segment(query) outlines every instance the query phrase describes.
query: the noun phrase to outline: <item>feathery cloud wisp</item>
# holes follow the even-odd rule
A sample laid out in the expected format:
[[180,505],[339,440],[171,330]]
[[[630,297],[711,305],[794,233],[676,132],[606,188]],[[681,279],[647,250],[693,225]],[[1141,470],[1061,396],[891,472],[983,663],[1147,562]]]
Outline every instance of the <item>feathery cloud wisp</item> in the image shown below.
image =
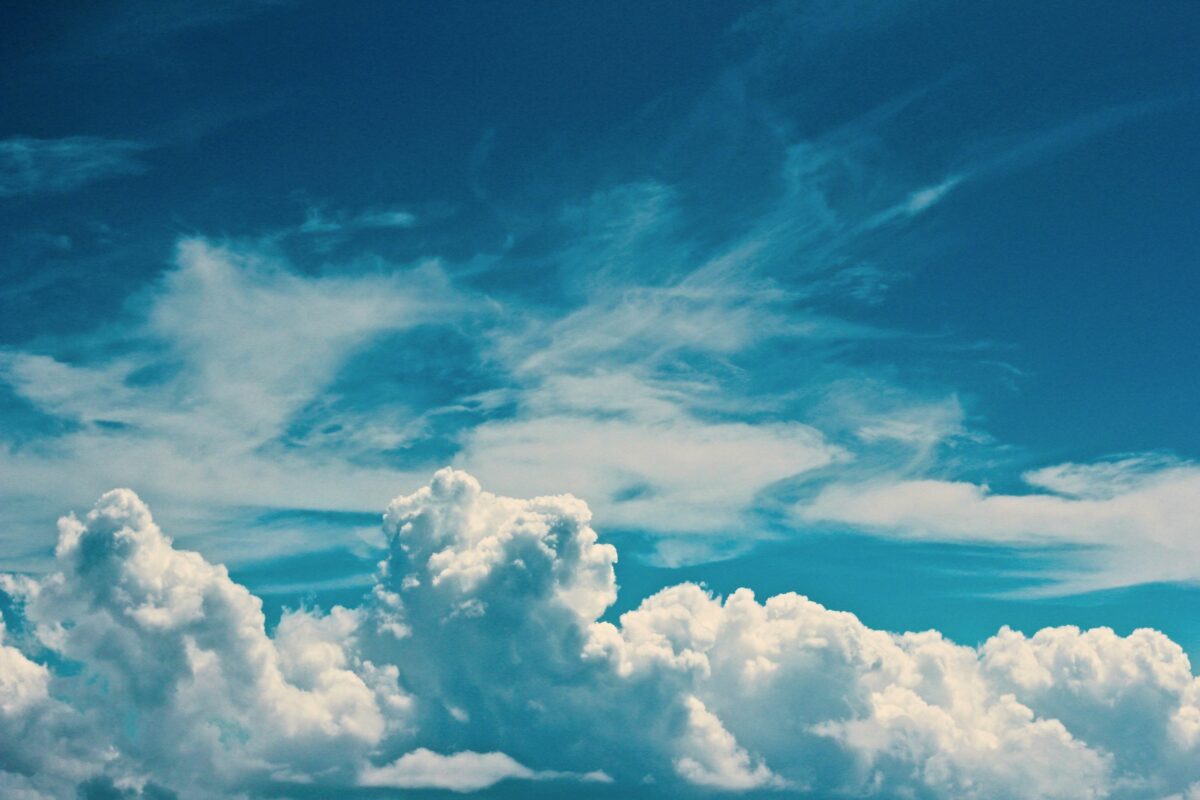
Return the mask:
[[16,137],[0,140],[0,197],[69,192],[94,182],[118,176],[139,174],[147,168],[137,156],[147,148],[142,144],[130,141],[79,136],[54,139]]

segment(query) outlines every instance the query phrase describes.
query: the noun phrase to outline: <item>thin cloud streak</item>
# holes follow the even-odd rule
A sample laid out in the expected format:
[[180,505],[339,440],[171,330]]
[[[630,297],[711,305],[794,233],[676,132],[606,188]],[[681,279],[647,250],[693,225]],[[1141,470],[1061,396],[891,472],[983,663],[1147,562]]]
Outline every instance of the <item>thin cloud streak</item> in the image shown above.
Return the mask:
[[144,173],[148,166],[138,157],[148,149],[147,145],[132,141],[80,136],[51,139],[39,139],[19,136],[0,140],[0,198],[8,198],[72,192],[99,181]]

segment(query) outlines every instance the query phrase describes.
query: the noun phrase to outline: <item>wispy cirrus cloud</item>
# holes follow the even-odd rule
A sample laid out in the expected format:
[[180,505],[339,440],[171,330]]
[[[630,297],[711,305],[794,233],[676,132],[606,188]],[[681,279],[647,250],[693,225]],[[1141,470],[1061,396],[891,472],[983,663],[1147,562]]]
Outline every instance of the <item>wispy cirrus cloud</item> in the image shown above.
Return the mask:
[[934,798],[1033,796],[1056,800],[1182,796],[1199,782],[1200,684],[1180,646],[1149,628],[1122,637],[1109,629],[1045,628],[1029,636],[1004,628],[975,647],[956,644],[935,631],[889,634],[792,592],[760,600],[747,588],[721,598],[692,583],[664,587],[613,622],[599,620],[617,598],[616,549],[595,533],[587,504],[574,496],[504,497],[487,492],[468,474],[445,469],[417,491],[394,498],[382,518],[388,547],[370,590],[353,608],[289,610],[269,631],[258,599],[201,554],[176,548],[134,492],[106,492],[86,516],[61,519],[53,571],[41,579],[5,575],[0,582],[20,633],[0,629],[0,730],[10,744],[0,751],[0,787],[19,796],[66,798],[106,789],[129,798],[267,796],[305,792],[354,797],[393,788],[502,792],[505,782],[575,781],[605,796],[707,797],[716,789],[737,796],[918,796]]
[[[380,335],[453,319],[469,305],[432,263],[392,275],[302,278],[277,259],[190,239],[180,245],[175,266],[137,296],[128,316],[114,327],[89,337],[90,347],[69,362],[53,353],[10,350],[0,353],[0,375],[17,397],[66,424],[61,433],[28,447],[7,446],[0,455],[7,497],[24,502],[58,492],[68,472],[85,492],[98,483],[135,485],[181,510],[217,501],[230,513],[238,506],[306,507],[359,510],[368,473],[375,473],[383,497],[406,473],[395,468],[365,467],[281,444],[293,416],[328,387],[351,354]],[[7,555],[42,550],[39,538],[13,529]],[[338,491],[339,474],[352,479]]]
[[[942,454],[953,444],[985,442],[969,393],[955,390],[953,376],[920,384],[868,351],[883,341],[900,352],[916,336],[875,324],[863,309],[878,309],[907,274],[889,261],[888,238],[933,218],[974,181],[1077,141],[1123,117],[1110,115],[1032,144],[1007,140],[974,150],[959,147],[916,175],[895,168],[880,144],[888,125],[922,100],[918,90],[805,137],[781,124],[756,86],[775,67],[754,56],[723,74],[660,154],[710,139],[762,167],[753,186],[730,174],[718,191],[748,201],[722,205],[705,176],[684,170],[562,190],[524,217],[492,194],[476,198],[511,229],[496,248],[422,270],[393,266],[366,249],[330,264],[286,263],[265,245],[232,245],[182,257],[154,287],[129,286],[130,306],[99,310],[106,324],[73,341],[8,349],[2,375],[19,402],[56,421],[56,437],[4,455],[8,485],[26,498],[53,494],[64,469],[80,475],[79,493],[96,493],[107,483],[136,483],[150,495],[200,505],[222,497],[230,506],[311,507],[356,511],[386,486],[438,461],[468,467],[511,494],[570,489],[587,494],[612,524],[670,536],[691,532],[753,540],[764,533],[754,515],[783,495],[885,474],[900,480],[942,480],[963,464]],[[352,201],[311,207],[301,224],[276,230],[275,245],[364,242],[380,231],[424,230],[425,211]],[[448,312],[443,300],[469,295],[470,300]],[[27,178],[24,185],[51,185],[50,179]]]
[[19,136],[0,140],[0,197],[7,197],[70,192],[92,183],[116,177],[139,174],[148,169],[140,157],[149,147],[136,141],[80,136],[51,139],[42,139]]
[[[751,541],[759,534],[746,517],[778,487],[828,477],[826,468],[858,463],[854,470],[921,469],[936,466],[938,449],[950,440],[980,440],[956,395],[909,391],[843,359],[847,348],[905,336],[823,311],[830,296],[876,304],[887,283],[854,259],[861,237],[877,235],[882,214],[899,227],[930,211],[955,185],[953,178],[926,189],[870,194],[871,203],[829,189],[855,171],[855,148],[828,141],[783,147],[776,202],[713,242],[690,231],[680,192],[658,182],[637,182],[563,202],[549,259],[561,263],[560,301],[546,306],[522,297],[489,300],[478,290],[468,302],[455,281],[457,265],[319,276],[298,275],[262,246],[216,248],[198,239],[182,245],[176,267],[140,294],[122,344],[95,358],[9,350],[3,376],[21,399],[77,428],[40,449],[15,451],[5,457],[13,491],[39,494],[65,464],[87,478],[79,490],[99,491],[105,483],[133,483],[187,505],[224,497],[231,505],[361,510],[363,486],[382,488],[433,464],[420,447],[448,419],[436,457],[470,468],[506,492],[575,491],[589,495],[611,524],[669,535],[712,533]],[[356,354],[404,332],[469,318],[471,347],[455,370],[488,370],[474,389],[411,406],[390,387],[354,376]],[[329,236],[416,223],[407,211],[372,207],[361,212],[313,212],[300,231]],[[509,270],[522,256],[502,253],[485,262],[484,272]],[[771,376],[797,372],[805,377],[780,383]],[[435,353],[417,349],[412,357],[429,361]]]
[[1195,521],[1200,513],[1200,466],[1149,455],[1090,463],[1064,463],[1026,472],[1022,477],[1030,490],[1024,493],[997,493],[984,484],[938,478],[880,477],[860,483],[833,482],[797,508],[797,515],[807,522],[842,523],[886,535],[911,538],[1010,545],[1056,545],[1085,548],[1074,572],[1046,576],[1057,580],[1038,589],[1042,592],[1067,593],[1156,581],[1200,581],[1200,552],[1195,535]]
[[[804,420],[785,392],[755,386],[787,348],[787,361],[841,373],[828,351],[837,343],[881,334],[822,312],[814,298],[827,290],[778,273],[796,259],[817,284],[836,269],[822,261],[838,253],[838,231],[854,228],[825,199],[820,176],[840,160],[808,146],[790,147],[782,167],[779,208],[764,218],[752,217],[731,237],[704,243],[688,231],[679,193],[655,181],[621,186],[562,203],[551,259],[562,262],[561,302],[546,307],[521,296],[499,299],[455,286],[458,264],[422,268],[330,269],[328,275],[302,276],[263,245],[217,247],[198,239],[182,243],[175,264],[152,286],[136,291],[115,340],[92,335],[90,347],[69,357],[14,348],[5,354],[3,377],[20,399],[75,428],[43,447],[10,452],[4,461],[12,493],[43,495],[57,469],[76,471],[91,492],[105,483],[135,484],[158,500],[202,506],[221,496],[228,505],[360,510],[352,492],[396,481],[433,465],[420,447],[444,421],[457,420],[441,437],[437,458],[470,467],[507,492],[576,491],[589,495],[612,523],[669,535],[711,534],[751,541],[760,533],[741,524],[765,492],[852,457],[851,451]],[[392,363],[385,349],[373,349],[371,363],[356,363],[357,354],[419,329],[451,330],[471,347],[443,368],[485,375],[464,391],[410,406],[404,395],[420,388],[367,379],[368,374],[418,367]],[[407,226],[415,222],[405,210],[370,208],[357,213],[314,212],[305,225],[313,235],[348,235],[381,226]],[[484,269],[505,270],[521,256],[500,254]],[[409,359],[435,363],[438,353],[424,347],[409,351]],[[728,376],[748,376],[742,392],[728,385]]]
[[409,211],[398,209],[380,209],[366,210],[356,214],[338,213],[331,213],[318,207],[311,207],[306,213],[305,221],[296,229],[300,234],[323,234],[350,233],[358,229],[389,228],[410,228],[418,223],[418,217]]

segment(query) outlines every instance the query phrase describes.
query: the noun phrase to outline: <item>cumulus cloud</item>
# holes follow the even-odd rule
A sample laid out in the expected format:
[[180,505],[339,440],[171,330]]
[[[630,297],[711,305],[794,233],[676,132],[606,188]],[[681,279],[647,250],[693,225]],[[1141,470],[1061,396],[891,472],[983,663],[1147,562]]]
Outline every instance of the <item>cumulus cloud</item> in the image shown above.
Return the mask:
[[692,583],[666,587],[614,621],[601,619],[616,598],[615,549],[596,535],[586,503],[569,495],[518,499],[491,494],[467,473],[446,469],[420,490],[394,499],[382,518],[389,545],[373,589],[360,607],[289,611],[269,634],[258,599],[197,553],[176,549],[132,491],[109,491],[85,517],[61,520],[55,572],[40,579],[9,577],[3,582],[27,633],[0,646],[0,785],[13,795],[43,798],[279,795],[301,785],[332,794],[386,787],[477,791],[505,781],[585,780],[598,789],[674,797],[719,792],[799,796],[1123,798],[1185,796],[1200,779],[1200,686],[1182,649],[1159,632],[1055,627],[1027,636],[1005,628],[976,648],[953,643],[935,631],[898,634],[877,630],[792,592],[760,601],[746,588],[721,598]]
[[187,785],[246,780],[260,774],[302,775],[309,771],[343,770],[384,735],[390,724],[399,725],[408,703],[396,684],[396,672],[354,660],[346,651],[356,625],[355,613],[339,608],[324,616],[297,610],[284,618],[273,639],[267,636],[260,601],[197,553],[178,550],[157,527],[144,504],[129,490],[106,493],[83,520],[68,516],[60,521],[56,572],[37,582],[9,582],[9,588],[24,600],[24,613],[42,647],[83,667],[64,698],[112,734],[108,768],[175,773]]
[[761,760],[754,761],[724,726],[719,718],[707,709],[702,701],[693,696],[685,699],[688,715],[686,732],[681,744],[682,754],[673,762],[677,773],[686,781],[694,785],[725,790],[747,790],[765,786],[782,787],[788,784],[770,771]]

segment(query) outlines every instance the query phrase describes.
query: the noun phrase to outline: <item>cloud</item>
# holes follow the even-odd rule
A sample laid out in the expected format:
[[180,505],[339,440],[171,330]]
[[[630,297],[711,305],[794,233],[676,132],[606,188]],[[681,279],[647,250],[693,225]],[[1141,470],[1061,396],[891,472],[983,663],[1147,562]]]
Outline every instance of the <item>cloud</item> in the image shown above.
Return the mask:
[[920,215],[939,203],[957,186],[965,179],[963,175],[949,177],[939,183],[911,192],[905,200],[877,213],[862,224],[863,230],[870,230],[887,224],[905,220]]
[[399,788],[426,788],[445,789],[456,792],[473,792],[490,787],[502,781],[511,779],[535,780],[574,779],[597,783],[611,783],[611,778],[599,771],[580,775],[551,771],[534,772],[501,752],[479,753],[465,751],[443,756],[421,747],[387,765],[364,770],[359,779],[360,785]]
[[9,585],[25,597],[25,613],[43,647],[84,666],[80,679],[72,685],[72,701],[86,708],[95,723],[113,727],[113,746],[142,769],[174,771],[183,782],[205,784],[211,775],[232,782],[268,771],[297,773],[343,768],[381,739],[390,725],[400,725],[408,702],[396,684],[396,672],[353,660],[345,648],[358,622],[354,612],[336,608],[325,616],[299,611],[285,615],[272,639],[267,636],[260,601],[229,578],[225,568],[208,563],[197,553],[177,550],[155,525],[146,506],[129,490],[115,490],[104,495],[83,521],[69,516],[60,521],[56,558],[59,570],[36,584]]
[[[213,533],[212,521],[266,506],[357,510],[384,502],[392,486],[415,485],[427,468],[448,460],[512,495],[571,490],[586,494],[611,524],[671,536],[716,534],[750,541],[764,532],[750,522],[781,488],[853,459],[857,443],[907,440],[928,451],[938,440],[901,421],[866,428],[861,439],[830,436],[806,414],[821,385],[854,373],[834,351],[881,334],[820,312],[815,299],[833,292],[878,298],[883,280],[845,290],[825,277],[842,274],[863,212],[831,189],[854,174],[852,149],[834,141],[782,143],[777,179],[765,214],[735,214],[715,236],[695,231],[685,191],[660,181],[631,181],[563,201],[544,234],[550,246],[537,256],[524,256],[520,243],[476,263],[292,265],[264,246],[184,239],[170,268],[151,287],[132,287],[125,305],[92,311],[102,323],[82,336],[0,351],[0,378],[21,402],[56,421],[58,436],[39,437],[36,447],[0,449],[5,493],[45,517],[63,504],[80,504],[112,485],[136,485],[163,513],[188,522],[179,535]],[[383,207],[343,211],[314,208],[298,231],[322,239],[417,223],[407,210]],[[427,347],[391,348],[432,329],[451,332],[464,342],[462,358],[449,358],[435,336]],[[527,266],[548,278],[530,291],[494,277]],[[264,537],[242,542],[243,555],[264,557],[271,543]],[[26,546],[6,563],[36,568],[37,548]],[[34,521],[25,517],[8,534],[31,543]],[[687,545],[695,560],[711,549],[699,543]],[[433,364],[428,379],[400,380]]]
[[695,697],[687,697],[685,703],[688,714],[687,731],[682,749],[685,753],[674,760],[675,770],[684,780],[693,785],[731,791],[746,790],[764,787],[782,788],[788,784],[772,773],[761,760],[753,760],[723,725],[718,717],[708,711],[703,702]]
[[137,142],[89,137],[70,137],[55,139],[40,139],[25,137],[11,137],[0,141],[0,198],[74,191],[88,184],[109,178],[143,173],[146,167],[138,157],[147,147]]
[[[666,587],[614,621],[599,621],[616,598],[615,548],[598,540],[587,505],[570,495],[517,499],[490,494],[469,475],[446,468],[417,492],[394,499],[383,517],[389,548],[371,592],[360,607],[292,611],[268,634],[258,599],[197,553],[175,549],[132,491],[110,491],[84,518],[61,521],[56,571],[40,579],[8,577],[3,584],[29,634],[0,646],[0,729],[12,734],[0,750],[0,786],[19,786],[45,798],[73,797],[77,787],[185,798],[269,794],[303,785],[333,794],[360,787],[484,789],[504,780],[573,780],[656,796],[697,796],[708,791],[976,798],[1031,796],[1050,798],[1159,797],[1188,791],[1200,778],[1200,686],[1182,649],[1161,633],[1141,629],[1124,638],[1107,629],[1048,628],[1029,637],[1006,628],[976,647],[957,645],[934,631],[894,635],[790,592],[759,601],[745,588],[721,598],[692,583]],[[71,670],[35,663],[25,651],[40,649]],[[36,746],[61,739],[73,746]]]
[[[82,503],[111,485],[137,485],[162,513],[184,522],[180,535],[213,534],[217,522],[267,506],[354,510],[381,504],[396,485],[415,485],[427,468],[448,461],[515,495],[568,490],[585,494],[611,525],[666,536],[699,535],[680,549],[696,561],[716,551],[702,539],[735,536],[744,544],[764,535],[761,513],[801,485],[807,494],[835,470],[845,470],[824,501],[864,474],[947,474],[939,460],[946,446],[986,439],[966,425],[969,415],[952,391],[906,392],[895,378],[859,364],[862,343],[906,338],[821,312],[830,299],[878,303],[892,273],[860,260],[859,246],[881,214],[903,225],[975,174],[966,169],[916,190],[865,177],[872,162],[861,141],[869,119],[811,141],[791,142],[774,131],[775,165],[766,211],[732,213],[715,232],[697,231],[687,185],[634,180],[561,202],[548,228],[470,263],[291,265],[268,247],[190,239],[180,243],[173,266],[149,287],[132,287],[126,304],[90,311],[101,322],[85,335],[0,351],[0,377],[18,402],[55,421],[53,434],[0,450],[0,473],[11,508],[30,508],[0,534],[14,541],[5,563],[36,569],[47,548],[30,534],[53,507]],[[409,211],[381,206],[349,211],[313,209],[298,231],[326,235],[416,224]],[[289,543],[249,536],[222,557],[264,557]],[[529,269],[539,276],[533,288],[506,279],[504,269]],[[443,334],[411,347],[406,337],[436,329]],[[463,354],[446,352],[450,334],[462,341]]]
[[974,541],[1022,545],[1071,545],[1099,549],[1089,557],[1097,572],[1073,577],[1058,587],[1062,591],[1153,581],[1185,581],[1200,578],[1200,551],[1193,535],[1194,521],[1200,512],[1200,469],[1196,465],[1147,455],[1087,464],[1066,463],[1028,472],[1023,478],[1035,491],[1024,494],[994,494],[986,485],[949,480],[875,480],[864,483],[833,483],[797,508],[798,517],[809,522],[833,522],[852,525],[889,535],[960,542]]
[[913,215],[923,212],[942,200],[960,181],[960,177],[951,177],[940,183],[917,191],[911,194],[905,208],[908,214]]
[[36,799],[73,796],[75,784],[93,772],[96,765],[109,755],[102,744],[94,739],[91,728],[78,711],[63,703],[52,694],[54,676],[46,666],[28,657],[19,646],[21,642],[8,634],[0,621],[0,794],[6,797]]
[[[356,464],[350,457],[285,444],[292,420],[324,393],[353,354],[379,337],[430,324],[454,324],[470,303],[448,286],[436,264],[361,276],[302,276],[254,248],[220,247],[200,239],[180,244],[174,266],[153,285],[132,295],[123,323],[91,335],[88,346],[69,355],[18,350],[0,351],[0,377],[21,400],[64,423],[64,434],[41,441],[37,448],[0,448],[4,493],[15,502],[79,502],[111,485],[132,484],[187,519],[226,518],[244,506],[314,507],[359,510],[365,487],[375,481],[379,506],[408,475],[400,469]],[[30,543],[34,520],[8,534]],[[10,528],[23,521],[9,518]]]
[[[47,508],[79,503],[113,485],[136,485],[165,514],[198,522],[181,534],[205,532],[200,517],[264,506],[360,510],[364,495],[383,503],[391,486],[415,483],[429,464],[422,449],[435,437],[439,454],[513,494],[572,489],[587,494],[614,524],[675,535],[730,532],[777,486],[845,458],[847,452],[785,408],[774,392],[727,392],[725,376],[764,372],[746,361],[783,343],[829,343],[849,334],[839,321],[794,312],[803,295],[758,270],[776,258],[771,223],[728,242],[701,249],[676,227],[681,211],[674,191],[657,183],[624,185],[565,206],[560,223],[574,235],[560,254],[571,262],[567,306],[550,308],[471,295],[452,283],[454,265],[347,267],[304,273],[265,247],[191,239],[180,241],[173,266],[148,287],[132,288],[126,304],[96,315],[109,321],[80,338],[0,351],[0,378],[22,402],[57,421],[61,435],[39,439],[38,447],[0,451],[7,494],[46,513]],[[439,360],[438,343],[405,352],[405,364],[387,347],[405,333],[450,329],[472,349],[445,367],[483,375],[468,391],[410,405],[404,394],[426,389],[393,378]],[[405,211],[372,208],[354,215],[314,211],[305,227],[314,233],[411,223]],[[673,458],[650,473],[648,442],[670,443]],[[804,159],[797,154],[788,169],[802,170]],[[439,372],[433,392],[447,382]]]
[[519,494],[548,489],[584,493],[612,524],[671,535],[726,533],[739,526],[773,486],[845,459],[848,453],[790,412],[776,392],[755,392],[753,382],[776,363],[773,348],[789,352],[805,366],[821,361],[820,348],[862,334],[852,325],[801,310],[806,293],[771,277],[779,262],[794,256],[795,240],[815,240],[830,227],[806,214],[821,201],[802,174],[816,157],[801,148],[789,154],[782,210],[711,246],[703,246],[681,229],[685,214],[674,189],[655,182],[630,183],[596,193],[568,207],[559,221],[569,234],[555,257],[571,266],[563,282],[567,308],[518,307],[516,316],[493,330],[485,355],[506,368],[511,384],[490,394],[494,402],[511,406],[514,413],[494,415],[462,434],[455,462],[501,490]]
[[610,525],[672,533],[720,533],[736,526],[739,512],[753,504],[757,493],[776,482],[829,465],[845,456],[815,429],[793,421],[751,424],[738,420],[707,420],[686,410],[691,398],[681,388],[652,386],[626,373],[597,373],[593,375],[549,378],[536,391],[527,392],[521,417],[484,423],[472,430],[457,461],[507,492],[541,484],[556,491],[573,490],[595,498]]
[[422,748],[406,754],[389,765],[364,771],[359,782],[366,786],[384,786],[398,788],[437,788],[460,792],[470,792],[486,788],[506,779],[534,779],[538,774],[500,752],[485,753],[463,752],[444,756]]

